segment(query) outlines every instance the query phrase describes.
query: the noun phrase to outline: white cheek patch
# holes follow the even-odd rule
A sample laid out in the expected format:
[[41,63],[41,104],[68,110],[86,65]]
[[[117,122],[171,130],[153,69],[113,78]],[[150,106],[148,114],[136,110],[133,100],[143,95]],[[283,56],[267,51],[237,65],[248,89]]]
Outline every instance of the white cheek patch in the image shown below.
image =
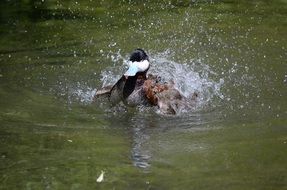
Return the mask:
[[148,60],[145,60],[143,61],[138,62],[134,61],[136,62],[129,61],[128,64],[129,67],[137,67],[138,69],[138,71],[142,72],[148,69],[148,68],[150,64]]
[[128,66],[130,67],[128,69],[124,75],[127,76],[135,76],[138,71],[138,67],[136,65],[132,64]]
[[150,64],[148,60],[143,60],[145,61],[137,62],[133,62],[129,61],[128,64],[129,67],[127,71],[124,75],[129,76],[134,76],[137,75],[135,74],[139,72],[143,72],[145,71],[149,68],[149,64]]
[[141,72],[146,71],[148,69],[149,65],[150,64],[148,60],[143,60],[145,61],[137,62],[136,61],[139,71]]

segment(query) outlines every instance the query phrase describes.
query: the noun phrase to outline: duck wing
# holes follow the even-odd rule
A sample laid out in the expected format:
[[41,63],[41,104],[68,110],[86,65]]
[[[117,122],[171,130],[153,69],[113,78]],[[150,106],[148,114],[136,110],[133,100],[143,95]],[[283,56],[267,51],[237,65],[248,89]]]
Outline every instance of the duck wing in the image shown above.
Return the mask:
[[108,98],[112,101],[111,102],[115,104],[122,100],[123,96],[123,92],[122,92],[125,85],[125,79],[123,75],[114,85],[109,85],[102,88],[98,90],[97,91],[94,98],[96,99],[99,98],[103,97]]
[[116,104],[120,102],[124,98],[123,94],[123,90],[126,82],[126,80],[124,76],[122,76],[113,86],[110,92],[110,101],[112,104]]
[[113,85],[109,85],[107,86],[106,86],[98,90],[97,91],[95,95],[95,98],[98,98],[102,96],[109,96],[111,92],[111,90],[113,87]]

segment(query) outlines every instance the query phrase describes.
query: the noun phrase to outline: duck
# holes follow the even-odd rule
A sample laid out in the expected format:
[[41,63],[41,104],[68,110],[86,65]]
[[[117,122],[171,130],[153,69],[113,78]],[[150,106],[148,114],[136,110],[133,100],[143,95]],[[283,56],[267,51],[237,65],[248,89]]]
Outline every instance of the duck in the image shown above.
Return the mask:
[[[174,115],[178,113],[188,105],[189,99],[183,95],[176,89],[173,81],[162,81],[161,77],[147,73],[150,67],[150,62],[149,57],[146,52],[142,49],[138,48],[133,51],[130,56],[128,63],[128,69],[114,85],[104,87],[96,92],[95,97],[96,98],[103,96],[107,96],[112,105],[117,105],[120,101],[129,106],[135,106],[139,105],[150,106],[157,106],[160,112],[164,114],[170,114]],[[193,94],[192,99],[196,98],[198,94]]]
[[112,105],[118,104],[121,101],[130,106],[143,104],[143,105],[147,104],[147,100],[145,97],[145,93],[142,87],[147,78],[147,72],[150,67],[149,57],[144,50],[138,48],[133,51],[130,56],[128,63],[128,69],[114,85],[107,86],[97,91],[95,97],[107,96]]

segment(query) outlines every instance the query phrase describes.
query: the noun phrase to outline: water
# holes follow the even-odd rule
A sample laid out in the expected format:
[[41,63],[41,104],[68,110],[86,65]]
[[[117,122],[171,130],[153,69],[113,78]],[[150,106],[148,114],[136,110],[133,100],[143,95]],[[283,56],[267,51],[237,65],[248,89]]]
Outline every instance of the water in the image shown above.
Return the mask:
[[[139,2],[110,0],[97,2],[57,1],[4,1],[0,3],[0,122],[0,189],[265,189],[287,189],[286,166],[287,126],[286,41],[286,16],[287,4],[286,0],[266,1],[262,0],[248,1],[153,1]],[[125,63],[131,51],[139,47],[145,49],[150,56],[152,64],[151,72],[159,75],[166,80],[173,79],[178,89],[186,96],[196,91],[200,93],[199,100],[194,108],[176,116],[168,116],[158,113],[158,109],[141,107],[131,108],[121,105],[112,108],[104,102],[93,102],[92,98],[97,89],[116,81],[126,69]],[[96,182],[102,171],[106,172],[101,183]]]

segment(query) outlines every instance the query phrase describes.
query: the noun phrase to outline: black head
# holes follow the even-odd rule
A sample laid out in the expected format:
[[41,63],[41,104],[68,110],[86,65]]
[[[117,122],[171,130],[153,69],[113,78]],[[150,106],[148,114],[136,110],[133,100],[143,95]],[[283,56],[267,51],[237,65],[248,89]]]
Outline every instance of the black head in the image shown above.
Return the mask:
[[130,56],[130,59],[129,60],[133,62],[139,62],[145,60],[149,60],[148,56],[144,50],[137,48],[139,49],[135,49]]

